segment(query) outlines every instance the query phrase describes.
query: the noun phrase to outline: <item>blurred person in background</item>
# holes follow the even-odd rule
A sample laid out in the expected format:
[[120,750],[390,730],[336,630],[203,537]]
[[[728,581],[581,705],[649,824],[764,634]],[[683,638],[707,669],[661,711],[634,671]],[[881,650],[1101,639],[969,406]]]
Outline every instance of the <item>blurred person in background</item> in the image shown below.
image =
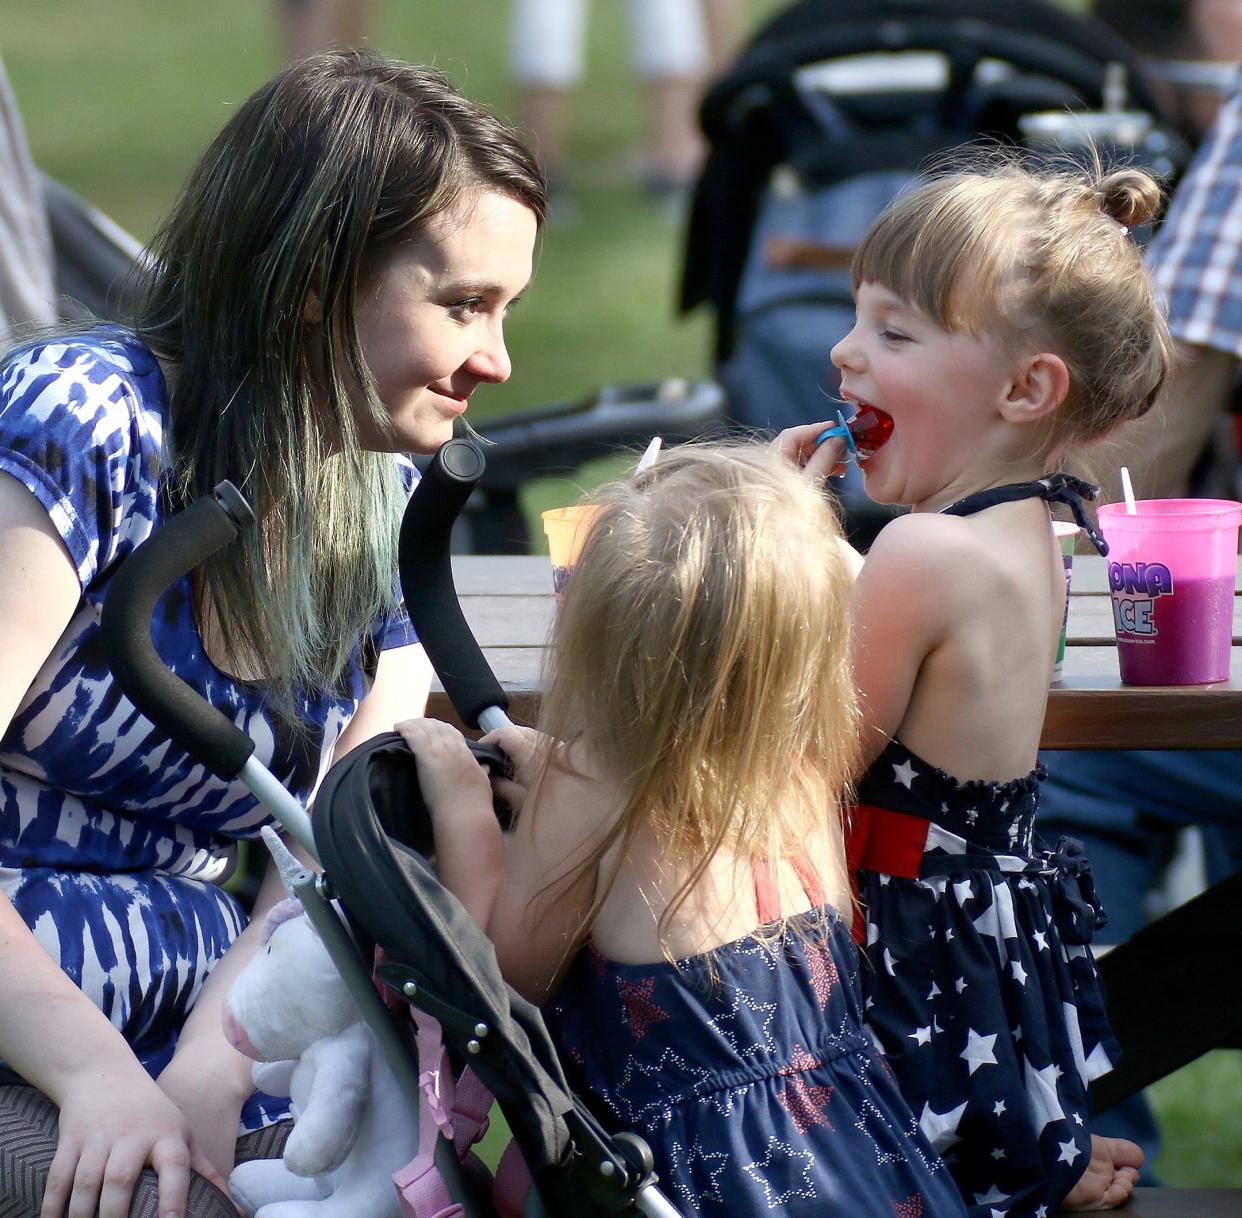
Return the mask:
[[277,15],[284,54],[292,62],[321,50],[362,46],[366,40],[374,8],[373,0],[276,0]]
[[[734,47],[741,0],[626,0],[631,24],[632,63],[646,94],[648,137],[640,177],[647,190],[658,199],[676,200],[686,192],[697,173],[706,148],[697,121],[698,104],[707,79],[727,60]],[[522,115],[549,177],[554,217],[569,218],[574,210],[567,165],[570,99],[583,77],[589,0],[513,0],[510,34],[510,71],[520,94]]]
[[1094,11],[1147,57],[1150,75],[1170,115],[1193,146],[1199,145],[1195,163],[1178,190],[1147,255],[1157,282],[1167,298],[1171,328],[1177,342],[1175,374],[1156,409],[1124,438],[1124,455],[1140,497],[1175,497],[1190,494],[1237,494],[1236,447],[1227,417],[1233,399],[1242,347],[1242,286],[1228,281],[1242,272],[1239,256],[1242,238],[1230,229],[1242,176],[1242,147],[1235,104],[1212,130],[1223,102],[1237,95],[1242,47],[1242,0],[1096,0]]
[[54,321],[56,306],[52,242],[39,178],[31,159],[20,113],[3,64],[0,59],[0,348],[25,327],[45,325]]
[[[1110,471],[1127,463],[1139,498],[1221,494],[1221,476],[1229,480],[1223,494],[1236,498],[1236,448],[1226,454],[1213,438],[1227,429],[1242,356],[1242,51],[1242,0],[1096,0],[1094,12],[1143,53],[1170,115],[1198,150],[1146,255],[1157,286],[1165,298],[1174,346],[1173,372],[1155,406],[1105,456]],[[1191,826],[1202,832],[1207,882],[1216,882],[1242,867],[1242,751],[1233,750],[1169,751],[1077,751],[1046,754],[1050,775],[1044,786],[1040,825],[1043,834],[1079,837],[1093,863],[1097,889],[1110,923],[1098,936],[1103,944],[1121,944],[1163,909],[1165,881]],[[1098,1132],[1138,1142],[1147,1154],[1146,1185],[1161,1140],[1150,1106],[1142,1093],[1098,1116]]]

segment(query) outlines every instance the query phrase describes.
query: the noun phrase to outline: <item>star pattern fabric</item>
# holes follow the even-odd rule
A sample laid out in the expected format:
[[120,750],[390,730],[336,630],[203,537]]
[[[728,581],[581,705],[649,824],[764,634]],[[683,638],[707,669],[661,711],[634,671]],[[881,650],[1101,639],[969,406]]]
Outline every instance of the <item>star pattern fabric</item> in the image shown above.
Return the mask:
[[778,1094],[779,1101],[789,1113],[795,1128],[802,1135],[813,1125],[826,1125],[830,1130],[834,1128],[827,1115],[827,1109],[834,1091],[833,1087],[808,1082],[806,1073],[821,1064],[798,1045],[791,1060],[789,1071],[791,1076],[784,1090]]
[[1041,1205],[1051,1213],[1090,1160],[1087,1084],[1113,1064],[1119,1052],[1108,1028],[1089,942],[1099,916],[1085,863],[1069,842],[1050,852],[1036,842],[1034,824],[1042,769],[1007,783],[960,782],[893,741],[858,786],[860,803],[926,820],[930,825],[917,877],[860,871],[858,892],[865,911],[865,953],[871,966],[861,970],[867,1025],[884,1051],[925,1135],[943,1155],[965,1198],[971,1218],[1033,1218]]
[[655,984],[654,979],[650,978],[632,983],[623,982],[618,985],[618,991],[624,1005],[626,1020],[635,1040],[641,1040],[652,1026],[668,1018],[668,1013],[655,1004],[652,1000]]
[[858,958],[845,923],[827,907],[790,918],[782,935],[749,937],[689,960],[640,965],[608,961],[590,944],[579,954],[545,1016],[572,1082],[614,1129],[632,1129],[649,1141],[662,1186],[687,1218],[895,1218],[965,1218],[966,1210],[951,1177],[900,1095],[891,1070],[863,1028]]

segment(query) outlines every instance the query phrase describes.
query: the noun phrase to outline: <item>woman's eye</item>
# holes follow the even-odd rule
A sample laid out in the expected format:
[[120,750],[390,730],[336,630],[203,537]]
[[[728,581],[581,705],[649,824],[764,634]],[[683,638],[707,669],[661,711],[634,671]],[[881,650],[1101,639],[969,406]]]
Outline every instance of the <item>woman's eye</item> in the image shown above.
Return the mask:
[[477,313],[484,306],[484,300],[480,297],[472,297],[452,303],[449,307],[450,313],[456,317],[465,318]]

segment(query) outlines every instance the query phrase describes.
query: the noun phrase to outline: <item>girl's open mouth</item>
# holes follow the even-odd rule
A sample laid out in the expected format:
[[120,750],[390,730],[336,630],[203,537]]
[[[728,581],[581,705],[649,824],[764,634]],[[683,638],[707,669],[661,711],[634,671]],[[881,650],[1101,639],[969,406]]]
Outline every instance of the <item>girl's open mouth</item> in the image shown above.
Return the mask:
[[855,414],[847,423],[860,460],[866,460],[875,454],[890,438],[893,430],[893,420],[887,413],[865,403],[859,403]]

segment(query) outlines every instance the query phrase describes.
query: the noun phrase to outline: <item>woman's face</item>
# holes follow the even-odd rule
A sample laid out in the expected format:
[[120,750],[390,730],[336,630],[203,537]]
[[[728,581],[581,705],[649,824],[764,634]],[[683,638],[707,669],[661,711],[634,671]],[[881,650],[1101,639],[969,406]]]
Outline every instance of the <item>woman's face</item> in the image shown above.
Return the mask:
[[528,207],[505,194],[489,191],[463,199],[458,205],[433,219],[421,237],[399,248],[360,292],[355,318],[359,340],[394,432],[383,436],[364,410],[354,407],[361,447],[372,450],[431,453],[452,436],[453,421],[466,411],[471,394],[480,383],[501,383],[512,371],[502,329],[509,309],[531,278],[537,221]]

